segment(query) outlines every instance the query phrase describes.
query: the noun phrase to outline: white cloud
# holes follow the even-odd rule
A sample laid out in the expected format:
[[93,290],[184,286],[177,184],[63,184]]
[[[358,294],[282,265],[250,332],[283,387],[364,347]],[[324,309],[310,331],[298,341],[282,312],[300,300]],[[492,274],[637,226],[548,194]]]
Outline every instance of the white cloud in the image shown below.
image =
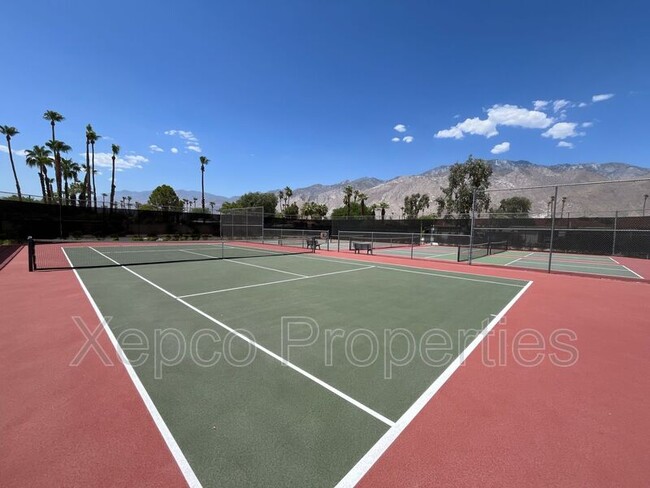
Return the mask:
[[534,110],[541,110],[547,107],[550,102],[549,101],[541,100],[537,100],[533,101]]
[[570,102],[567,100],[562,99],[558,100],[553,101],[553,108],[554,112],[558,112],[563,109],[570,105]]
[[408,144],[412,142],[413,142],[414,138],[413,136],[404,136],[402,140],[406,143]]
[[515,127],[530,128],[547,128],[553,123],[553,119],[549,117],[544,113],[539,111],[532,111],[513,105],[495,105],[488,110],[488,119],[493,120],[496,124]]
[[393,129],[396,131],[400,133],[404,133],[407,130],[405,125],[403,124],[398,124],[393,127]]
[[[185,144],[185,147],[188,151],[201,152],[202,150],[199,144],[199,140],[191,131],[181,130],[173,129],[175,130],[168,130],[163,133],[167,135],[181,138]],[[177,148],[172,148],[171,152],[175,154],[179,152]]]
[[400,142],[401,139],[398,137],[394,137],[390,140],[393,142]]
[[434,136],[436,138],[451,138],[460,139],[464,137],[463,132],[459,127],[459,125],[454,126],[449,129],[439,130]]
[[572,143],[564,141],[560,141],[559,143],[558,141],[557,147],[566,148],[572,149],[574,146]]
[[149,148],[151,152],[164,152],[164,150],[160,147],[154,144],[152,145],[150,145]]
[[599,102],[607,100],[612,98],[613,96],[614,98],[614,94],[608,93],[610,94],[600,94],[592,96],[592,102]]
[[[149,159],[143,156],[135,154],[129,154],[117,157],[115,162],[116,170],[121,171],[131,169],[142,169],[144,163],[148,163]],[[95,154],[95,166],[101,168],[101,167],[110,168],[112,167],[112,153],[99,152]],[[85,157],[85,153],[79,153],[80,156]]]
[[593,126],[593,122],[585,122],[581,124],[581,127],[586,128],[592,127]]
[[584,102],[580,102],[578,105],[579,108],[583,108],[588,106],[588,104]]
[[510,150],[510,143],[508,142],[504,142],[494,146],[491,151],[492,154],[499,154],[504,153]]
[[172,136],[178,136],[187,141],[196,143],[198,140],[194,134],[190,131],[180,130],[168,130],[164,132],[164,134]]
[[581,135],[575,131],[577,124],[570,122],[560,122],[553,125],[553,126],[541,135],[544,137],[550,137],[554,139],[564,139],[570,137],[575,137]]
[[513,105],[505,105],[495,105],[488,109],[486,119],[474,118],[469,118],[462,122],[448,129],[442,130],[437,132],[434,137],[439,138],[450,138],[461,139],[466,134],[482,135],[488,138],[492,137],[498,134],[497,127],[500,125],[512,127],[531,128],[536,128],[541,129],[549,127],[555,120],[540,111],[527,109]]
[[[13,149],[12,152],[14,156],[20,156],[24,157],[26,155],[24,150],[17,150]],[[3,152],[8,154],[9,152],[8,146],[0,144],[0,152]]]

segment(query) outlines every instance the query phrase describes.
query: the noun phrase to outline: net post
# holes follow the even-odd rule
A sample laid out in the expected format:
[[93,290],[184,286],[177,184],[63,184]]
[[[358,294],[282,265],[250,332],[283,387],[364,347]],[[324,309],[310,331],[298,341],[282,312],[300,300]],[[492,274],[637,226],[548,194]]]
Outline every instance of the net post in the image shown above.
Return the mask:
[[34,240],[32,236],[29,236],[27,240],[28,246],[28,268],[29,272],[33,272],[35,269],[35,245]]
[[612,256],[616,255],[615,254],[616,244],[617,231],[618,211],[615,211],[614,222],[613,233],[612,252]]
[[554,195],[552,206],[551,225],[551,232],[549,250],[548,273],[551,273],[552,265],[553,246],[554,242],[555,222],[555,217],[557,204],[558,186],[555,186]]
[[471,220],[470,235],[470,242],[469,255],[468,264],[471,265],[472,263],[473,246],[474,242],[475,226],[475,216],[476,194],[476,188],[474,188],[472,194]]

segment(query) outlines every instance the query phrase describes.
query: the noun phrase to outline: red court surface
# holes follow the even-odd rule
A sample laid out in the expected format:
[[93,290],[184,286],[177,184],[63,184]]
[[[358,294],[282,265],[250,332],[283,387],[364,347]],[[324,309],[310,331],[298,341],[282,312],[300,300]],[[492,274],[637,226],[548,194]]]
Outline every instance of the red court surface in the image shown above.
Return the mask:
[[98,342],[116,365],[106,368],[92,351],[78,367],[70,367],[70,362],[85,344],[85,337],[72,321],[71,316],[81,316],[93,332],[98,320],[72,271],[27,273],[27,254],[24,249],[0,273],[0,294],[2,301],[0,312],[0,440],[0,485],[4,487],[75,486],[185,486],[184,478],[121,363],[116,363],[114,349],[104,333],[99,337]]
[[[650,284],[486,267],[439,263],[414,262],[413,266],[532,280],[533,284],[493,332],[431,400],[362,479],[359,486],[650,486],[650,451],[646,445],[650,428],[650,318]],[[185,481],[122,365],[106,367],[92,354],[79,368],[68,365],[84,343],[84,337],[71,320],[71,315],[81,315],[93,330],[97,320],[72,271],[27,273],[26,252],[22,252],[0,272],[0,296],[4,297],[0,315],[0,410],[0,479],[3,486],[183,486]],[[544,349],[520,353],[527,361],[541,351],[544,359],[536,367],[525,367],[515,362],[512,347],[516,335],[531,328],[548,340]],[[576,363],[566,368],[551,364],[549,354],[565,360],[568,354],[548,341],[556,329],[568,329],[576,335],[572,344],[580,355]],[[403,259],[354,255],[355,259],[406,265]],[[104,334],[98,341],[107,352],[113,348]],[[343,254],[322,252],[324,256],[340,259],[354,258]],[[488,364],[496,358],[502,365]]]

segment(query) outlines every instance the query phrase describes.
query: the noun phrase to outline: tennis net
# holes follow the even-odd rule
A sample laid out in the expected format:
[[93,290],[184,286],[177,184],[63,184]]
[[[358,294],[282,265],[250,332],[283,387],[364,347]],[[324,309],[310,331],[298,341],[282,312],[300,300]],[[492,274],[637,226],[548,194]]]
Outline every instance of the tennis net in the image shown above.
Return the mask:
[[507,241],[501,241],[497,242],[491,242],[468,245],[459,245],[458,248],[457,261],[460,262],[469,261],[471,255],[471,259],[476,259],[487,256],[505,252],[508,250],[508,245]]
[[123,242],[44,240],[29,239],[29,271],[86,268],[94,268],[201,261],[287,255],[314,252],[314,248],[309,239],[301,238],[283,239],[281,243],[273,243],[249,240],[235,241],[150,242]]

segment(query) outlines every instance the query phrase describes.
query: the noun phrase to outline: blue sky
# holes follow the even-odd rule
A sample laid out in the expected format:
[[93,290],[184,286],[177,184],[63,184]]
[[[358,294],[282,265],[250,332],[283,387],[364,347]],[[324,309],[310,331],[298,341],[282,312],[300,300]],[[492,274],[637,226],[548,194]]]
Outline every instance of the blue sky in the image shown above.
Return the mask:
[[[57,129],[57,137],[74,147],[73,157],[83,163],[84,127],[89,121],[103,138],[97,145],[97,153],[109,153],[112,142],[121,145],[117,190],[146,190],[165,182],[178,189],[200,189],[199,155],[207,155],[206,191],[224,195],[289,186],[298,187],[366,176],[385,178],[422,172],[436,166],[464,160],[469,155],[528,160],[544,164],[619,161],[650,167],[647,115],[650,111],[650,28],[650,3],[643,1],[466,1],[462,2],[322,0],[198,1],[29,1],[4,4],[1,24],[4,42],[0,83],[0,124],[13,125],[21,132],[12,143],[24,192],[39,193],[37,174],[26,167],[19,151],[49,139],[49,124],[40,117],[47,108],[58,111],[67,118]],[[14,189],[5,145],[0,146],[0,191]],[[100,192],[109,190],[108,155],[98,154],[101,173],[96,179]]]

